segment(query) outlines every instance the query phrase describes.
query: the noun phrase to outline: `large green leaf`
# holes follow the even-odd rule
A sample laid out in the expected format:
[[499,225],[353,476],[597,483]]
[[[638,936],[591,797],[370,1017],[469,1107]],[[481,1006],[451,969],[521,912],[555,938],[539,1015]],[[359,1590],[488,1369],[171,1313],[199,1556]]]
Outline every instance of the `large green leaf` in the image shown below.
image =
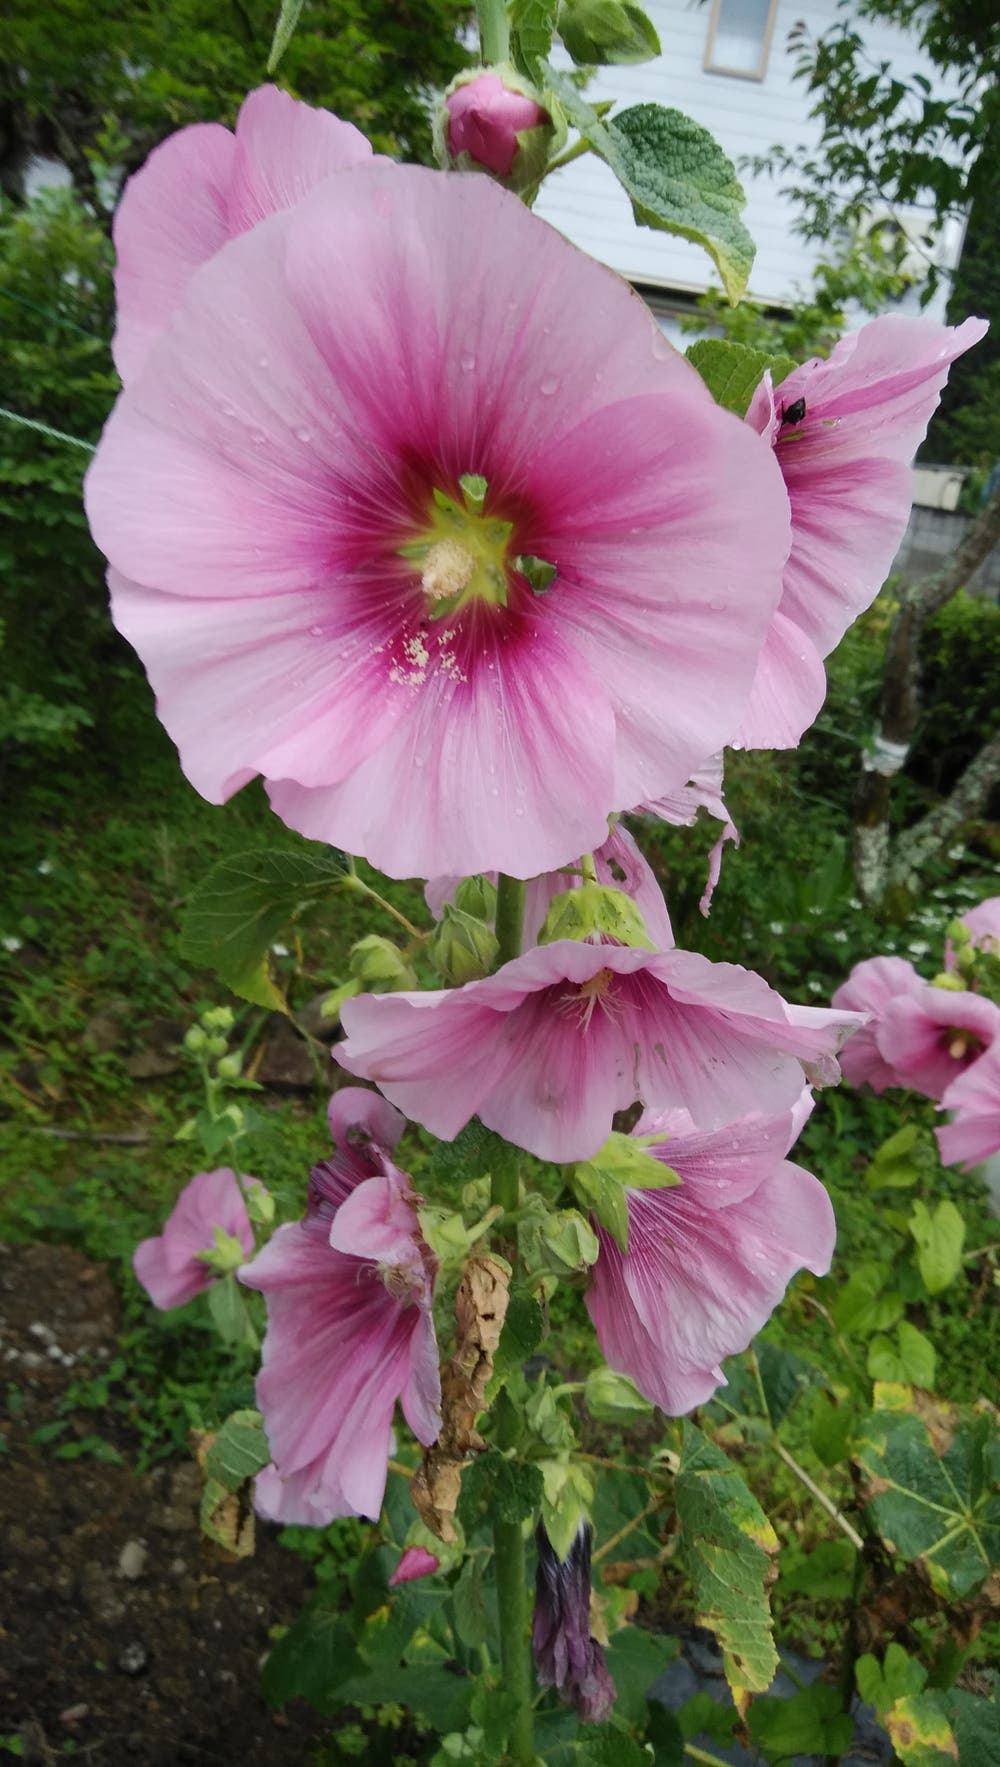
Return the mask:
[[778,1668],[767,1589],[773,1573],[771,1557],[779,1548],[774,1530],[731,1460],[696,1428],[685,1422],[675,1493],[681,1560],[693,1583],[698,1621],[714,1632],[723,1651],[726,1674],[734,1694],[765,1691]]
[[909,1227],[916,1243],[919,1269],[929,1294],[937,1294],[950,1284],[961,1268],[966,1223],[956,1205],[948,1199],[943,1199],[932,1212],[921,1200],[915,1201]]
[[340,1683],[365,1668],[356,1653],[349,1625],[342,1614],[320,1600],[305,1609],[269,1653],[262,1673],[262,1690],[269,1705],[281,1705],[294,1696],[305,1698],[319,1711],[332,1712],[343,1702],[339,1690]]
[[754,257],[754,242],[740,218],[746,199],[733,166],[710,132],[682,112],[649,103],[630,108],[603,122],[566,77],[555,75],[552,81],[569,120],[594,152],[609,165],[631,200],[636,222],[691,240],[705,249],[716,265],[730,300],[736,302],[746,287]]
[[265,1466],[271,1457],[260,1414],[257,1410],[245,1409],[233,1412],[222,1425],[206,1455],[205,1467],[208,1475],[216,1479],[230,1492],[237,1492],[241,1485]]
[[741,417],[745,416],[753,394],[768,369],[776,386],[797,366],[791,357],[775,356],[743,344],[720,339],[703,339],[693,344],[687,351],[687,357],[705,382],[717,403]]
[[754,1701],[749,1711],[749,1730],[751,1738],[761,1757],[773,1766],[798,1755],[841,1756],[850,1745],[854,1729],[852,1717],[843,1710],[842,1695],[837,1687],[821,1684],[814,1684],[802,1688],[790,1698],[766,1698]]
[[313,852],[261,851],[230,858],[217,865],[194,891],[187,904],[181,927],[181,949],[187,960],[213,968],[236,993],[258,1005],[286,1012],[287,1005],[269,970],[269,950],[278,935],[348,876],[347,859],[335,848]]
[[852,1447],[852,1456],[867,1477],[867,1513],[891,1548],[905,1558],[923,1560],[935,1586],[946,1595],[961,1597],[976,1589],[1000,1560],[1000,1436],[992,1416],[966,1414],[936,1445],[926,1424],[918,1415],[877,1409],[864,1419]]

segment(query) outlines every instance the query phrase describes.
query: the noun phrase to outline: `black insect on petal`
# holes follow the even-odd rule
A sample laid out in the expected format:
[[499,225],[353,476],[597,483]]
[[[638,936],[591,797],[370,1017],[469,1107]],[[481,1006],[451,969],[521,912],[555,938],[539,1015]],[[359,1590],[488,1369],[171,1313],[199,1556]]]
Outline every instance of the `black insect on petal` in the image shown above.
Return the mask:
[[786,409],[782,409],[781,426],[790,425],[796,425],[802,422],[806,415],[806,399],[802,396]]

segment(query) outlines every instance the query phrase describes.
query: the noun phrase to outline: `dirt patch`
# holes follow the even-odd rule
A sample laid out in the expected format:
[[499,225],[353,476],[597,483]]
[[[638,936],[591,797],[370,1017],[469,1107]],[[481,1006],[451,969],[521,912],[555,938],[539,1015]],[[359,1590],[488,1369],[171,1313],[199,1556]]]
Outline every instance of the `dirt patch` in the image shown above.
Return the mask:
[[[172,1464],[141,1476],[126,1463],[134,1444],[123,1439],[120,1420],[95,1412],[66,1416],[60,1402],[70,1382],[99,1372],[117,1350],[116,1293],[105,1271],[71,1248],[0,1246],[0,1386],[14,1403],[2,1427],[6,1445],[0,1456],[0,1736],[21,1735],[26,1762],[62,1760],[69,1741],[92,1764],[132,1761],[154,1767],[240,1762],[255,1767],[301,1767],[329,1726],[303,1705],[274,1715],[259,1697],[259,1674],[272,1626],[292,1621],[311,1582],[307,1568],[262,1529],[255,1558],[233,1563],[203,1539],[197,1527],[198,1476],[192,1464]],[[124,1456],[126,1464],[56,1457],[56,1447],[99,1436]],[[66,1428],[42,1445],[31,1437],[63,1420]]]

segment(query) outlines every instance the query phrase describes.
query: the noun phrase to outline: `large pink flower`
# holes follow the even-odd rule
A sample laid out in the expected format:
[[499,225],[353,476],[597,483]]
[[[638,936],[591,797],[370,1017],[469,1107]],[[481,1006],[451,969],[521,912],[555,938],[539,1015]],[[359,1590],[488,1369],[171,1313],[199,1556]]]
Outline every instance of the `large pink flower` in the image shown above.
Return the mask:
[[113,345],[114,361],[124,382],[136,377],[152,346],[182,302],[193,272],[231,239],[267,216],[295,205],[326,176],[371,158],[371,146],[358,130],[327,112],[297,101],[272,85],[251,92],[241,108],[234,133],[218,124],[198,124],[178,131],[155,149],[141,170],[128,181],[115,217],[117,325]]
[[488,179],[373,162],[327,179],[308,199],[229,243],[193,276],[181,309],[117,404],[87,478],[87,505],[95,536],[110,560],[115,621],[142,656],[188,777],[209,800],[222,801],[260,772],[277,813],[301,832],[363,854],[390,875],[463,875],[497,868],[524,878],[556,868],[605,840],[609,812],[676,789],[735,733],[780,585],[789,514],[779,469],[750,429],[716,406],[694,370],[666,344],[639,298]]
[[273,1519],[319,1526],[346,1514],[377,1518],[381,1509],[397,1398],[414,1435],[425,1445],[435,1441],[441,1425],[438,1356],[431,1307],[434,1264],[419,1231],[411,1180],[393,1164],[379,1135],[394,1144],[402,1125],[397,1113],[371,1092],[351,1087],[335,1095],[330,1114],[338,1151],[311,1173],[308,1212],[304,1220],[279,1227],[263,1251],[239,1272],[242,1282],[265,1293],[269,1319],[256,1391],[275,1464],[257,1479],[257,1508]]
[[924,985],[918,992],[896,996],[888,1002],[876,1030],[876,1041],[882,1058],[894,1071],[896,1084],[912,1088],[933,1099],[940,1099],[955,1079],[1000,1038],[1000,1008],[979,994]]
[[[215,1249],[215,1228],[239,1242],[247,1256],[254,1250],[254,1235],[238,1180],[232,1169],[224,1168],[197,1174],[185,1186],[158,1236],[145,1239],[136,1247],[132,1259],[134,1272],[156,1307],[167,1310],[184,1304],[218,1280],[218,1274],[199,1254]],[[257,1178],[245,1178],[244,1184],[264,1190]]]
[[613,1114],[640,1099],[654,1109],[683,1106],[706,1128],[719,1126],[752,1109],[779,1110],[789,1107],[802,1091],[804,1063],[819,1067],[823,1080],[838,1077],[834,1052],[860,1019],[852,1013],[788,1006],[760,977],[737,966],[713,963],[695,952],[654,952],[615,945],[556,941],[529,951],[491,976],[448,991],[357,997],[341,1008],[346,1040],[334,1047],[335,1058],[352,1073],[376,1081],[391,1100],[442,1139],[451,1140],[474,1115],[509,1140],[544,1159],[567,1161],[590,1158],[611,1131]]
[[982,338],[987,321],[971,318],[955,329],[924,318],[880,317],[840,340],[827,360],[814,359],[797,368],[774,390],[768,373],[752,399],[746,420],[775,450],[791,504],[792,540],[780,606],[768,634],[740,734],[743,747],[793,747],[817,716],[827,691],[822,661],[837,645],[850,624],[872,601],[886,578],[909,518],[912,501],[911,460],[923,438],[954,359]]
[[853,967],[848,978],[833,994],[830,1004],[835,1008],[860,1012],[868,1015],[868,1022],[851,1037],[840,1057],[844,1079],[853,1086],[868,1084],[877,1094],[902,1083],[894,1067],[883,1053],[877,1036],[887,1005],[898,996],[916,996],[928,986],[908,961],[893,955],[862,960]]
[[968,1169],[1000,1151],[1000,1045],[995,1044],[990,1051],[969,1066],[950,1084],[942,1099],[942,1109],[954,1112],[954,1120],[936,1130],[941,1158],[946,1165],[959,1164]]
[[646,1116],[637,1124],[636,1135],[664,1134],[648,1152],[681,1175],[681,1185],[662,1189],[628,1189],[629,1247],[627,1254],[599,1227],[600,1249],[585,1298],[604,1354],[613,1370],[629,1375],[648,1399],[674,1416],[708,1400],[725,1378],[720,1361],[745,1349],[779,1302],[792,1275],[803,1266],[822,1276],[829,1269],[837,1231],[825,1188],[810,1173],[784,1159],[812,1106],[807,1091],[795,1108],[774,1116],[751,1115],[712,1133],[698,1132],[685,1112]]

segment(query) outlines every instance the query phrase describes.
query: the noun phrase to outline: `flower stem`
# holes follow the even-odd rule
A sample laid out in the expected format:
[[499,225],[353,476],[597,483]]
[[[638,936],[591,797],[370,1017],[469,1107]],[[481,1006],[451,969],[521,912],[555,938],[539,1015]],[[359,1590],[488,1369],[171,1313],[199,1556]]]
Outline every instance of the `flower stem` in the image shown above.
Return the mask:
[[[529,1621],[524,1542],[521,1523],[495,1520],[493,1530],[503,1686],[517,1703],[508,1741],[510,1759],[520,1767],[530,1767],[535,1760],[533,1737],[532,1674],[528,1634]],[[520,953],[526,884],[501,873],[498,877],[495,927],[501,965],[513,959]],[[493,1173],[491,1201],[507,1214],[517,1209],[519,1198],[519,1181],[516,1165]],[[506,1396],[501,1394],[496,1410],[497,1442],[500,1448],[512,1447],[517,1434],[517,1415]],[[485,51],[484,19],[489,7],[480,4],[479,11]]]
[[499,947],[498,967],[520,955],[526,886],[524,882],[501,873],[498,875],[495,923],[495,932]]
[[477,0],[476,8],[479,28],[481,61],[487,66],[508,61],[510,52],[510,34],[506,0]]

